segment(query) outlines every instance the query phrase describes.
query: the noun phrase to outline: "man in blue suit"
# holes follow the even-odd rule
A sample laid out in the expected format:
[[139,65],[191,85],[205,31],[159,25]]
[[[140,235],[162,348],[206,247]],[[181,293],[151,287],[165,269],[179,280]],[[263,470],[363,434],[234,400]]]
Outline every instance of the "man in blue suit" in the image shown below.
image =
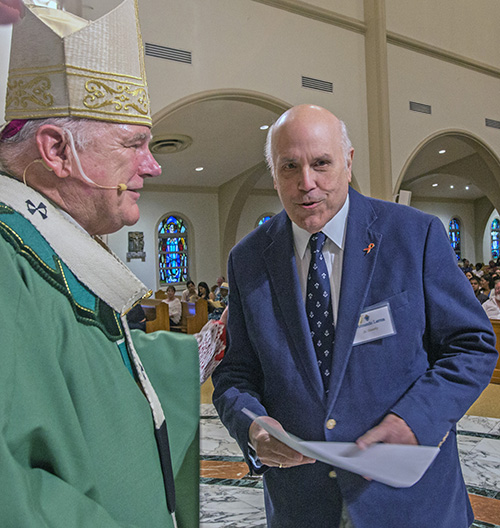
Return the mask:
[[[336,527],[373,528],[466,528],[474,521],[459,463],[455,425],[489,382],[497,357],[491,325],[458,265],[440,220],[411,208],[365,197],[349,188],[353,150],[342,122],[323,108],[303,104],[284,113],[269,132],[266,154],[284,210],[244,239],[232,250],[229,261],[230,306],[228,352],[213,376],[215,388],[214,402],[223,422],[239,444],[252,471],[263,474],[268,525],[273,528]],[[314,441],[357,442],[362,449],[376,442],[440,446],[439,454],[421,480],[410,488],[394,488],[307,458],[285,446],[240,411],[245,407],[272,423],[304,439]],[[326,263],[321,290],[330,303],[324,314],[334,313],[325,335],[334,334],[333,343],[324,350],[308,320],[322,317],[306,306],[313,296],[311,276]],[[311,254],[309,236],[322,232],[327,236],[324,245]],[[382,319],[374,340],[365,322]]]

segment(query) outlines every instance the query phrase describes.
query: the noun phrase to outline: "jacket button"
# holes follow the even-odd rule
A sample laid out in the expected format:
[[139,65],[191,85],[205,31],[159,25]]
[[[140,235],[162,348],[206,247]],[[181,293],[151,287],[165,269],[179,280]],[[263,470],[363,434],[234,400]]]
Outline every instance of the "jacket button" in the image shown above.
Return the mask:
[[328,476],[331,478],[337,478],[337,476],[336,472],[332,470],[332,471],[329,472]]
[[337,423],[335,419],[329,419],[326,423],[326,425],[327,429],[331,430],[332,429],[336,426]]

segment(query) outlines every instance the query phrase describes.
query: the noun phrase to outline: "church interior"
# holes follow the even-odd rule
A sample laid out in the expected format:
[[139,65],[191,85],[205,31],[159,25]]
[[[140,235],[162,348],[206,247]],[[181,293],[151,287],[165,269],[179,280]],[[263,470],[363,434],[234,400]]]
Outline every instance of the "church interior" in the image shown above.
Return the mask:
[[[345,122],[354,148],[352,187],[368,196],[401,203],[437,216],[450,234],[453,230],[457,259],[485,263],[500,256],[500,53],[500,5],[497,1],[431,0],[138,0],[153,121],[151,150],[162,168],[162,176],[147,180],[141,193],[139,223],[107,236],[106,243],[146,286],[156,292],[172,282],[180,293],[188,280],[214,285],[218,276],[225,276],[229,250],[264,220],[282,210],[263,153],[267,129],[288,107],[309,102],[329,109]],[[202,385],[201,411],[200,478],[201,524],[202,528],[249,528],[266,526],[261,478],[249,475],[241,453],[222,425],[211,402],[211,380]],[[463,472],[476,518],[474,528],[500,528],[500,379],[491,384],[458,424],[458,439]],[[184,259],[182,273],[175,279],[165,274],[161,230],[172,217],[183,226]],[[79,16],[94,20],[118,5],[120,0],[68,0],[58,3]],[[10,27],[0,27],[0,101],[3,105],[8,68]],[[412,237],[412,225],[400,226]],[[39,0],[40,5],[58,4],[49,0]]]

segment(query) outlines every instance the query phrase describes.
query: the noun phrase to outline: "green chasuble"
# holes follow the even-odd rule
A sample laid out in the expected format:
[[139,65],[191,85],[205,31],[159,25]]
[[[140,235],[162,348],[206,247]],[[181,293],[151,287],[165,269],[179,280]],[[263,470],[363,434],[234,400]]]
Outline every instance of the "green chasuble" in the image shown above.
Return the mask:
[[[177,495],[177,520],[179,528],[198,527],[198,456],[199,366],[197,343],[193,337],[163,332],[151,334],[132,331],[133,346],[128,341],[121,314],[137,300],[137,283],[116,267],[116,259],[51,206],[44,197],[10,179],[0,177],[0,202],[0,223],[0,527],[5,528],[113,528],[117,527],[166,528],[175,526],[167,508],[165,487],[154,429],[162,410],[157,409],[153,420],[154,399],[148,390],[140,387],[142,364],[132,356],[134,346],[161,402],[166,419]],[[46,241],[52,229],[68,246],[67,258]],[[3,191],[12,184],[25,207],[16,211]],[[86,280],[86,273],[100,276],[101,284],[93,279]],[[110,293],[119,288],[117,298]],[[117,307],[124,298],[123,309]],[[68,239],[68,228],[73,235]]]

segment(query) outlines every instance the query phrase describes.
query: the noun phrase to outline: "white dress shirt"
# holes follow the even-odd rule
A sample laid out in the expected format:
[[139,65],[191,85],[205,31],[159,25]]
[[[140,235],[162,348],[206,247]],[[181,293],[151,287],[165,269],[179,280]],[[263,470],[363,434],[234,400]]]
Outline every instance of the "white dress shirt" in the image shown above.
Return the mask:
[[495,299],[494,290],[490,290],[493,294],[489,299],[482,304],[482,306],[489,318],[490,319],[500,319],[500,309]]
[[[329,275],[331,290],[332,305],[335,325],[336,325],[342,273],[342,267],[344,248],[347,219],[349,208],[349,195],[343,206],[340,210],[321,230],[327,237],[322,251]],[[305,303],[307,288],[307,279],[311,256],[309,245],[309,240],[312,234],[301,228],[292,222],[292,226],[294,242],[294,247],[297,269],[304,305]]]
[[175,296],[172,300],[166,299],[161,300],[169,305],[169,317],[175,325],[180,322],[182,314],[182,305],[180,300]]

